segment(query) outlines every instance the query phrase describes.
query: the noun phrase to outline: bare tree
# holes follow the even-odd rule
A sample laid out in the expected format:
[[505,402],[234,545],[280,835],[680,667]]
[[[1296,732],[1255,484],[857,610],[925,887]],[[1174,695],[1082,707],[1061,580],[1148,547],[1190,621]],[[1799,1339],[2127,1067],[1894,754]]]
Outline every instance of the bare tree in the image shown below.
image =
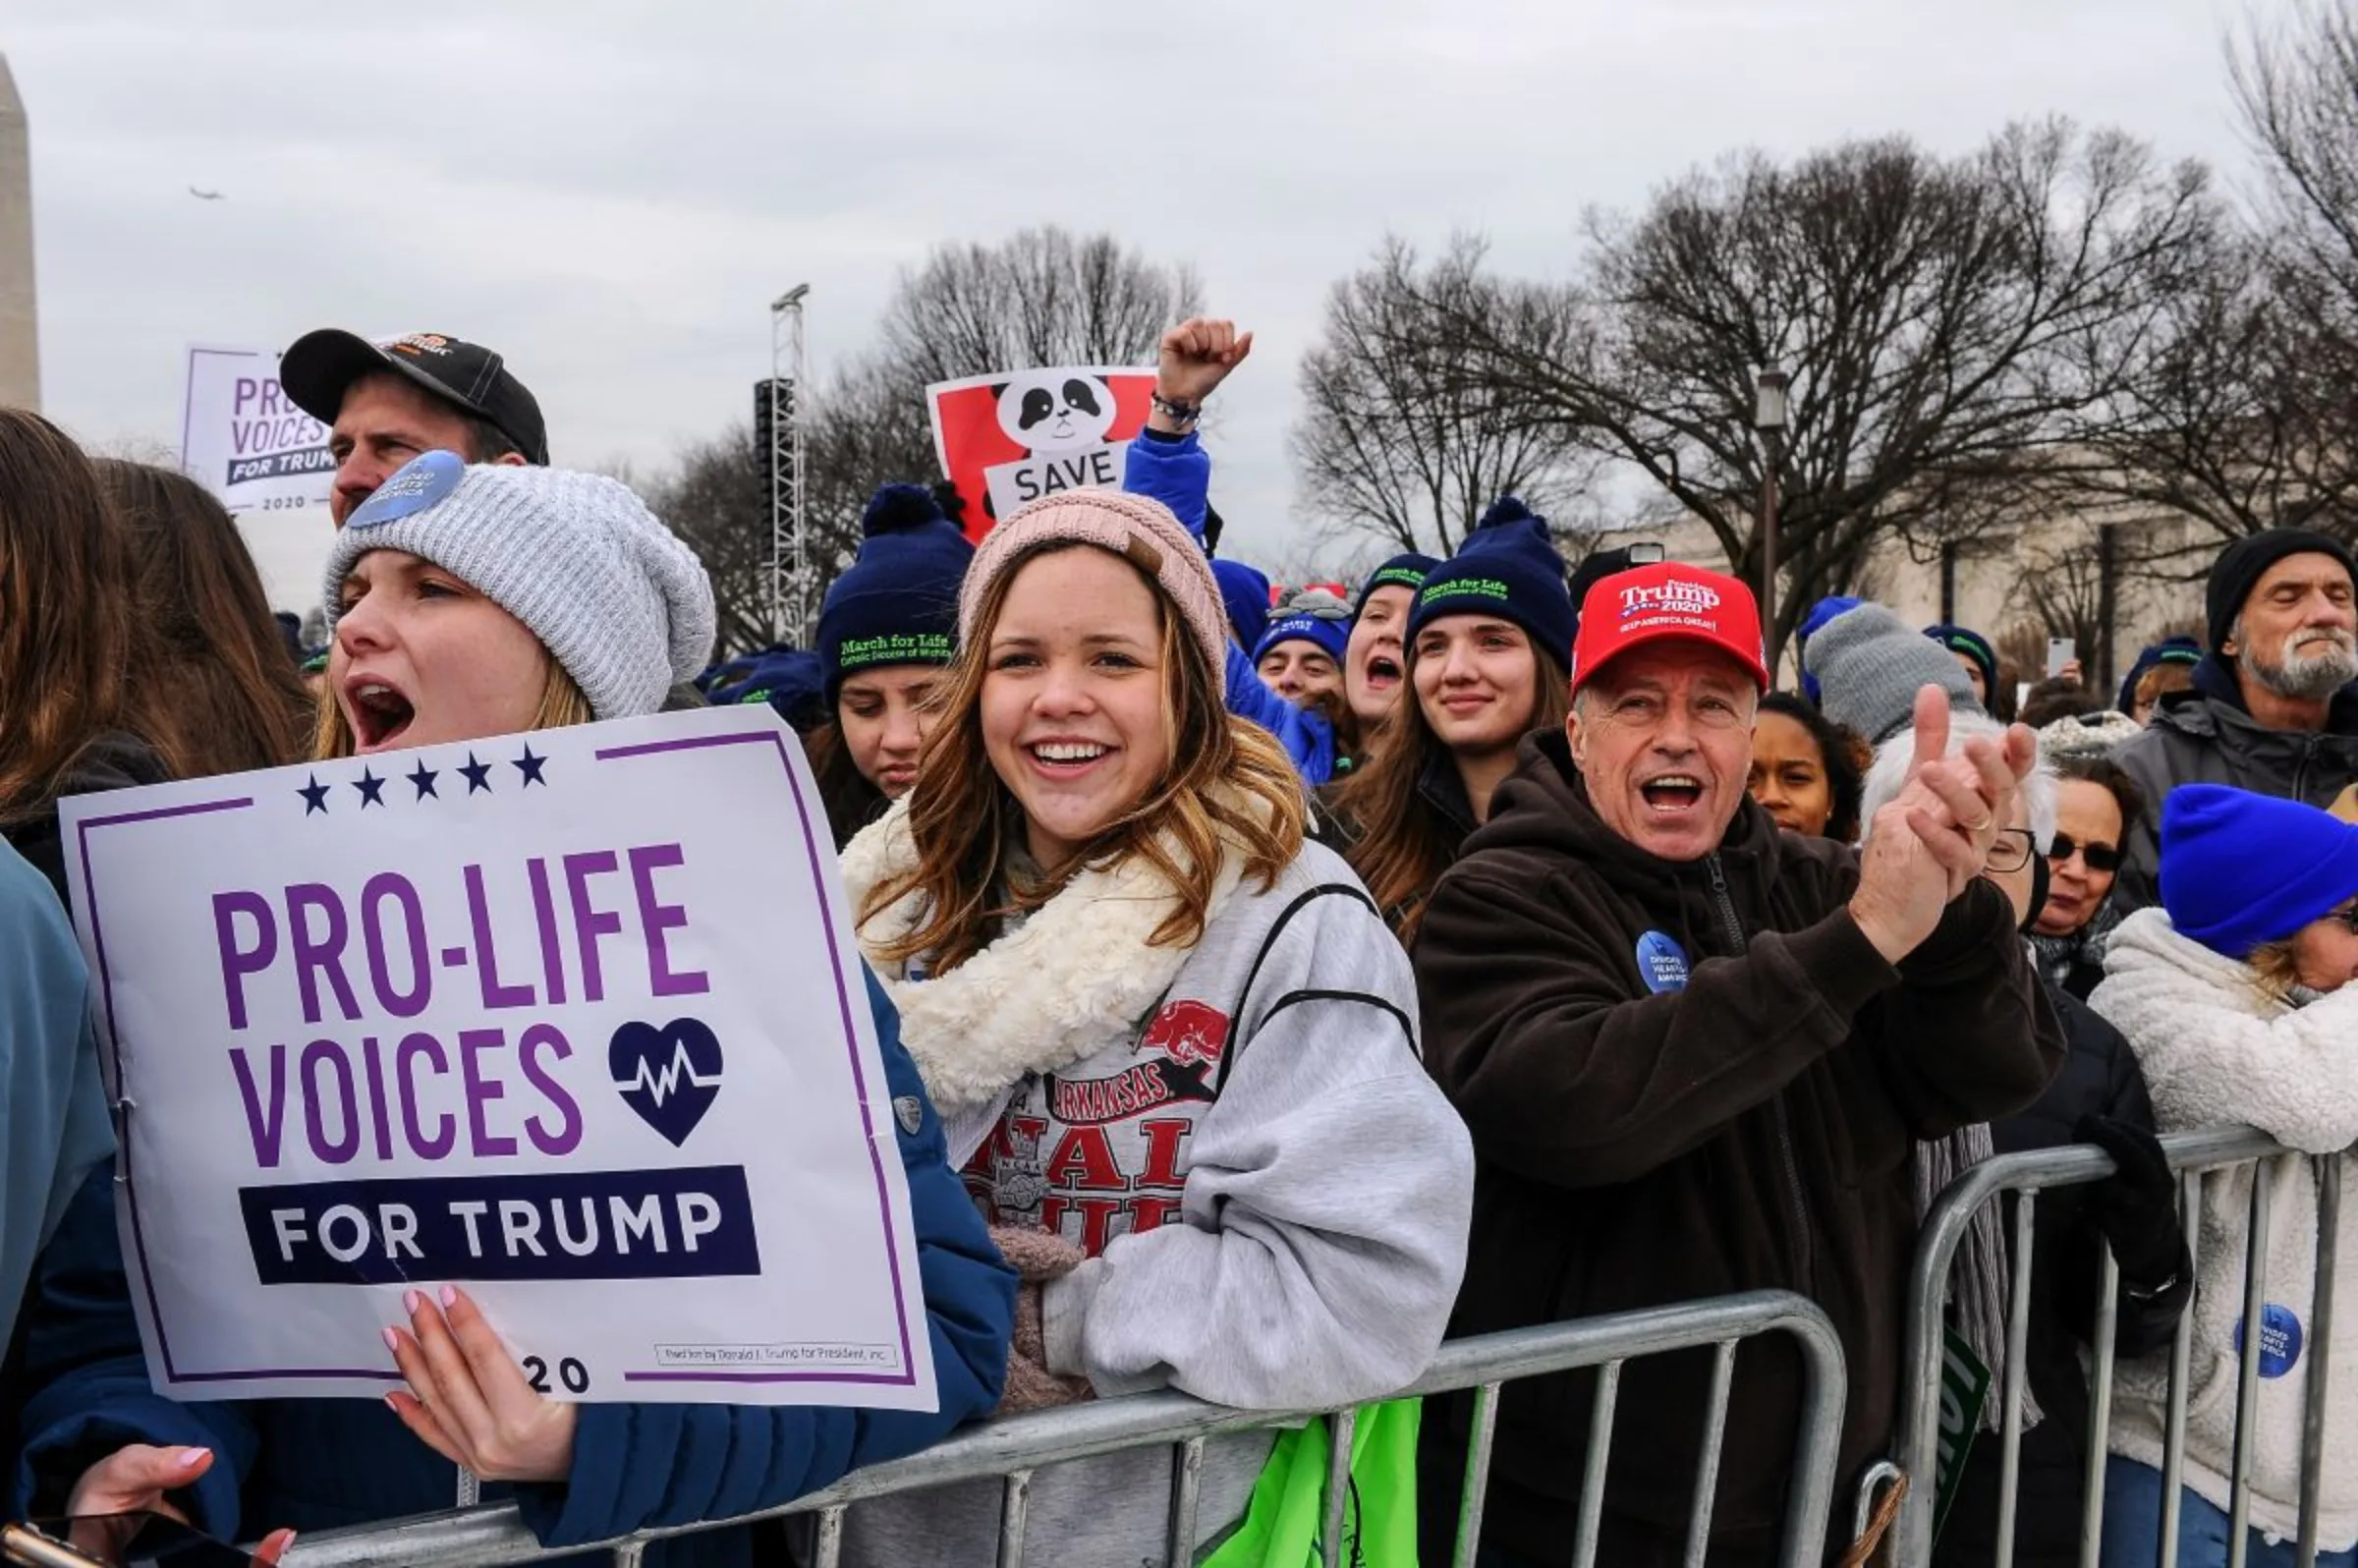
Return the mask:
[[1592,213],[1583,262],[1567,286],[1493,284],[1503,301],[1477,310],[1440,289],[1421,288],[1412,329],[1421,339],[1463,341],[1478,381],[1508,409],[1579,437],[1633,468],[1711,527],[1734,572],[1758,579],[1764,453],[1751,421],[1757,373],[1776,365],[1793,378],[1780,488],[1780,598],[1769,644],[1777,649],[1816,597],[1854,582],[1872,547],[1893,533],[1937,537],[1955,526],[1948,488],[2010,478],[2064,437],[2064,416],[2102,405],[2126,367],[2093,349],[2113,323],[2141,315],[2214,212],[2200,166],[2164,167],[2137,140],[2056,122],[2012,126],[1973,155],[1942,161],[1900,140],[1845,143],[1782,167],[1756,151],[1672,183],[1637,219]]
[[[1462,236],[1427,269],[1405,243],[1387,239],[1369,267],[1335,285],[1327,301],[1322,339],[1305,354],[1298,376],[1308,412],[1290,435],[1295,465],[1311,508],[1345,533],[1371,535],[1390,550],[1415,549],[1445,556],[1453,551],[1488,504],[1502,494],[1516,493],[1544,514],[1578,501],[1593,485],[1600,459],[1572,443],[1544,408],[1521,408],[1483,376],[1477,363],[1481,342],[1505,331],[1514,292],[1485,275],[1482,242]],[[1435,314],[1477,316],[1489,324],[1481,338],[1421,328]]]
[[1156,265],[1106,235],[1079,238],[1054,226],[1022,231],[998,246],[948,244],[935,248],[923,267],[903,272],[881,322],[874,365],[920,390],[927,383],[1007,369],[1078,364],[1150,363],[1162,331],[1199,309],[1200,287],[1191,267]]
[[[895,481],[927,482],[939,476],[923,390],[931,382],[1007,369],[1066,364],[1127,364],[1151,360],[1163,329],[1198,308],[1198,289],[1189,268],[1155,266],[1104,236],[1079,238],[1048,228],[1024,231],[1001,246],[944,245],[899,281],[871,349],[850,361],[804,404],[806,552],[813,569],[814,600],[855,557],[866,503],[878,486]],[[763,462],[749,425],[739,425],[681,451],[673,469],[648,488],[653,509],[700,554],[715,586],[723,657],[766,645],[771,640],[771,526],[758,498]]]
[[758,506],[758,477],[760,457],[750,426],[741,422],[714,438],[690,445],[678,454],[673,468],[644,488],[649,508],[699,555],[713,586],[719,627],[714,658],[723,659],[766,645],[771,642],[770,529]]

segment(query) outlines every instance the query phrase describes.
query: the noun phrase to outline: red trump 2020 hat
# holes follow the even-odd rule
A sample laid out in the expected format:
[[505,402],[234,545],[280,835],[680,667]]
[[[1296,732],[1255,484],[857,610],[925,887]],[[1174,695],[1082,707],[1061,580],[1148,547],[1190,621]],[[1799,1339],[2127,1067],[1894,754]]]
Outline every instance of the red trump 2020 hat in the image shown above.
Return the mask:
[[1635,647],[1674,639],[1701,643],[1728,653],[1748,670],[1764,692],[1769,687],[1757,603],[1749,588],[1731,577],[1684,564],[1663,562],[1605,577],[1591,588],[1585,600],[1574,649],[1571,688],[1576,692],[1611,661]]

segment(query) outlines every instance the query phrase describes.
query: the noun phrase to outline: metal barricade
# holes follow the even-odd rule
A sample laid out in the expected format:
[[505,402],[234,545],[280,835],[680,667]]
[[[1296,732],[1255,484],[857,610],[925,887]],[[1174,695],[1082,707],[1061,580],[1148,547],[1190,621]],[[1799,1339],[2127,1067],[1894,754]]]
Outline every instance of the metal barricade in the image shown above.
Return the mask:
[[[1239,1411],[1168,1391],[1076,1406],[974,1427],[924,1452],[857,1472],[835,1484],[767,1513],[646,1535],[592,1548],[543,1549],[509,1503],[302,1537],[284,1560],[284,1568],[444,1568],[448,1565],[522,1563],[603,1548],[620,1568],[635,1568],[649,1541],[785,1515],[815,1514],[814,1568],[837,1568],[846,1509],[860,1502],[961,1482],[998,1480],[1003,1489],[998,1568],[1023,1568],[1030,1546],[1054,1561],[1054,1543],[1026,1541],[1026,1506],[1033,1478],[1045,1467],[1118,1452],[1162,1447],[1174,1453],[1165,1550],[1171,1568],[1183,1568],[1195,1558],[1200,1473],[1207,1439],[1224,1434],[1291,1426],[1326,1414],[1333,1424],[1321,1547],[1326,1568],[1338,1561],[1351,1451],[1352,1410]],[[1843,1355],[1832,1325],[1816,1306],[1788,1292],[1756,1293],[1498,1333],[1445,1344],[1431,1368],[1402,1396],[1475,1390],[1474,1421],[1453,1564],[1470,1568],[1478,1543],[1499,1393],[1508,1382],[1582,1369],[1599,1369],[1575,1559],[1576,1568],[1594,1564],[1619,1372],[1626,1362],[1665,1353],[1708,1348],[1716,1356],[1685,1561],[1700,1568],[1708,1540],[1734,1363],[1740,1341],[1768,1334],[1789,1335],[1800,1352],[1803,1379],[1779,1562],[1797,1568],[1820,1564],[1833,1496],[1846,1391]]]
[[[2017,1195],[2012,1224],[1995,1568],[2011,1568],[2015,1537],[2037,1193],[2100,1180],[2115,1170],[2110,1157],[2093,1147],[2079,1146],[1994,1157],[1964,1174],[1942,1195],[1924,1224],[1911,1277],[1902,1390],[1892,1465],[1912,1483],[1898,1514],[1893,1563],[1925,1568],[1933,1553],[1948,1281],[1952,1263],[1976,1212],[2005,1193]],[[2313,1568],[2316,1555],[2344,1154],[2302,1155],[2248,1128],[2220,1128],[2164,1137],[2161,1143],[2179,1178],[2181,1214],[2192,1266],[2199,1270],[2204,1183],[2253,1167],[2242,1322],[2260,1324],[2267,1301],[2267,1237],[2277,1158],[2312,1159],[2318,1188],[2316,1269],[2305,1381],[2298,1563]],[[2114,1382],[2119,1285],[2118,1265],[2100,1238],[2081,1544],[2081,1568],[2094,1568],[2099,1546]],[[2190,1303],[2170,1347],[2162,1475],[2162,1568],[2176,1568],[2195,1312]],[[2257,1392],[2265,1335],[2254,1326],[2242,1334],[2231,1482],[2231,1565],[2244,1560]],[[1858,1512],[1865,1517],[1894,1475],[1885,1465],[1861,1482]]]

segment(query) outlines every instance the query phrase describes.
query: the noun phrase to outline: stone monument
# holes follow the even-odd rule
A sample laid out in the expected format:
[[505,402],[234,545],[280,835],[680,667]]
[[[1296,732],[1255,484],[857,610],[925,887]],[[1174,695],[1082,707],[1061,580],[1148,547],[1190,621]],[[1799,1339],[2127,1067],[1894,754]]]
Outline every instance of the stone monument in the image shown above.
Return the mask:
[[0,55],[0,406],[39,408],[38,342],[28,120],[4,55]]

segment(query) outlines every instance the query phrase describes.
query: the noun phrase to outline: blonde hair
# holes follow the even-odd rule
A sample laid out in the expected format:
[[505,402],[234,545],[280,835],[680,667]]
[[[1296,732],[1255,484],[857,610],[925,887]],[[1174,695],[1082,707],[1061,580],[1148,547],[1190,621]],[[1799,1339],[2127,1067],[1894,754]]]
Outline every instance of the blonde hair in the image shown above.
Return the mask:
[[[528,728],[533,731],[565,727],[590,722],[595,717],[588,700],[560,663],[543,650],[544,676],[538,702]],[[327,760],[353,756],[356,737],[332,690],[324,682],[318,695],[310,755],[312,760]]]
[[981,702],[989,646],[1012,585],[1026,566],[1052,553],[1099,547],[1062,539],[1045,541],[1009,561],[989,585],[939,693],[940,716],[926,738],[907,812],[918,863],[871,887],[858,915],[862,923],[913,893],[921,894],[926,916],[910,932],[881,950],[893,962],[926,956],[934,973],[947,973],[989,945],[1003,921],[1040,909],[1084,867],[1102,868],[1141,856],[1172,886],[1179,905],[1149,938],[1151,946],[1191,947],[1203,936],[1226,846],[1242,851],[1245,876],[1265,891],[1300,852],[1304,836],[1305,791],[1275,738],[1227,714],[1207,653],[1155,578],[1117,555],[1154,592],[1163,677],[1162,718],[1169,760],[1166,773],[1138,804],[1109,823],[1062,866],[1041,868],[1038,880],[1013,875],[1006,854],[1023,812],[990,761],[982,736]]
[[2288,938],[2265,943],[2252,950],[2245,960],[2252,972],[2254,984],[2264,998],[2280,1003],[2290,1002],[2292,991],[2299,985],[2298,967],[2292,940]]

